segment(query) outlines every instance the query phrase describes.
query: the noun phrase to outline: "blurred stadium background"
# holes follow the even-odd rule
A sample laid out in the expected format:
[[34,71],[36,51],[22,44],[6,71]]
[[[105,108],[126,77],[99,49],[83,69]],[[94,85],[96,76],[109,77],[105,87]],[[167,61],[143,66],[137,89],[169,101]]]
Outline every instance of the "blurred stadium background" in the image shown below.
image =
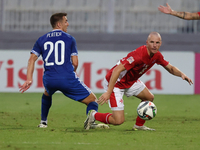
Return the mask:
[[171,5],[174,10],[183,11],[189,11],[196,12],[199,10],[200,2],[199,0],[130,0],[1,0],[1,30],[4,31],[48,31],[52,28],[49,25],[49,16],[54,13],[63,11],[68,13],[68,17],[70,24],[70,32],[104,33],[148,33],[154,30],[165,33],[196,33],[200,32],[200,28],[198,28],[198,21],[184,22],[183,20],[161,14],[157,9],[158,5],[163,5],[167,2]]
[[58,12],[67,12],[68,14],[69,25],[68,32],[74,36],[77,40],[78,50],[85,50],[131,50],[135,47],[139,46],[144,43],[145,40],[148,33],[152,31],[156,31],[161,33],[164,40],[162,50],[189,50],[198,51],[199,43],[200,21],[188,21],[184,20],[164,14],[158,11],[157,7],[160,5],[165,5],[167,1],[173,9],[179,11],[184,11],[195,12],[200,11],[200,0],[120,0],[0,0],[0,49],[30,49],[37,38],[44,33],[50,31],[51,27],[49,23],[49,19],[52,14]]
[[[168,2],[173,9],[179,11],[197,12],[200,11],[200,0],[0,0],[0,83],[0,91],[13,92],[18,92],[18,86],[26,80],[26,63],[30,54],[29,53],[35,42],[39,37],[47,32],[52,30],[50,25],[49,18],[53,13],[62,12],[67,12],[69,22],[68,33],[75,37],[77,42],[77,47],[79,51],[79,65],[78,72],[82,80],[95,92],[103,92],[103,88],[101,82],[105,75],[106,70],[114,65],[117,60],[136,48],[146,44],[146,38],[150,32],[155,31],[160,32],[163,40],[160,50],[164,52],[167,59],[173,64],[194,80],[194,86],[189,86],[187,83],[177,79],[167,73],[162,67],[156,68],[162,76],[159,79],[155,74],[155,69],[147,74],[142,78],[143,82],[152,83],[150,87],[153,93],[200,94],[199,80],[200,72],[199,68],[200,58],[200,20],[183,20],[179,18],[161,13],[158,9],[158,5],[166,5]],[[36,65],[35,78],[35,83],[29,91],[43,91],[42,82],[42,67],[39,61]],[[171,83],[176,83],[176,86],[171,87]],[[159,88],[155,86],[160,84]]]

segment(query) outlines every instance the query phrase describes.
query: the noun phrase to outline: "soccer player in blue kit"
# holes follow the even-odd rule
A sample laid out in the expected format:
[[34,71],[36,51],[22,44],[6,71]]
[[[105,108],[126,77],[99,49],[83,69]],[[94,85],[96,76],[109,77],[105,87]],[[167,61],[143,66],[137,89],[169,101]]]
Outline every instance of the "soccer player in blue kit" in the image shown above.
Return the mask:
[[[69,25],[67,18],[67,13],[56,13],[51,16],[50,21],[53,30],[40,37],[36,42],[31,52],[30,57],[28,61],[27,74],[27,79],[23,85],[20,88],[21,93],[25,92],[31,85],[33,81],[33,77],[34,67],[36,61],[41,54],[44,64],[44,69],[45,69],[43,77],[43,84],[45,89],[42,96],[41,111],[41,121],[38,127],[43,128],[47,128],[47,118],[49,110],[52,104],[52,96],[56,91],[60,91],[66,96],[74,100],[82,103],[87,105],[86,114],[91,110],[98,110],[97,98],[87,86],[81,81],[79,79],[76,74],[76,70],[78,66],[78,53],[76,45],[76,41],[74,37],[67,33],[67,28]],[[87,130],[91,128],[96,128],[98,127],[107,128],[108,126],[104,124],[97,124],[93,123],[93,124],[88,123],[88,116],[84,124],[84,128]]]

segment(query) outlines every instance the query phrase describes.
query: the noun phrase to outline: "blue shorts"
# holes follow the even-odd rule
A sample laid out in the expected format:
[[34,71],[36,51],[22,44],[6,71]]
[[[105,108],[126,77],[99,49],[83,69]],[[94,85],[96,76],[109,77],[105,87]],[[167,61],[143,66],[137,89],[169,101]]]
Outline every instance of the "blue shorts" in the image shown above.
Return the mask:
[[52,79],[43,77],[43,82],[44,86],[47,91],[47,92],[50,96],[54,94],[56,91],[60,91],[66,96],[76,101],[80,101],[84,99],[90,95],[91,94],[91,90],[81,81],[80,82],[79,78],[75,76],[74,78],[66,79]]

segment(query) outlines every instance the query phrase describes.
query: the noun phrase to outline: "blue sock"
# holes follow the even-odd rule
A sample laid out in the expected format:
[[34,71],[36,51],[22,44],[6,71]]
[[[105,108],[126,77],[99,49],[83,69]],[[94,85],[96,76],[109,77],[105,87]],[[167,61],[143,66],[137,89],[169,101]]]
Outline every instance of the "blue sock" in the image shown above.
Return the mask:
[[93,110],[98,111],[98,106],[97,102],[93,101],[94,102],[90,102],[87,106],[86,113],[86,116],[90,110]]
[[47,119],[48,113],[50,108],[52,104],[52,97],[51,96],[47,96],[43,94],[42,98],[41,111],[41,120],[46,121]]

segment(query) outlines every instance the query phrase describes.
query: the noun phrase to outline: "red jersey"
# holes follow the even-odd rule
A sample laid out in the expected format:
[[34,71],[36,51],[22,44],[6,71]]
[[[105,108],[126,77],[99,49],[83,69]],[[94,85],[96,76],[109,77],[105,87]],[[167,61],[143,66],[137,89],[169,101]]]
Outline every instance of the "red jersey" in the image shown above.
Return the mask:
[[[147,51],[146,45],[144,45],[131,52],[125,57],[120,60],[120,63],[124,64],[124,68],[125,66],[126,70],[122,71],[119,76],[115,85],[115,87],[122,89],[130,88],[139,78],[151,68],[155,63],[163,66],[163,67],[168,65],[169,63],[168,61],[164,60],[164,58],[162,54],[159,51],[151,57],[149,55]],[[109,81],[113,70],[118,64],[111,69],[109,71],[106,76],[107,81]]]
[[197,12],[199,15],[200,17],[200,12]]

